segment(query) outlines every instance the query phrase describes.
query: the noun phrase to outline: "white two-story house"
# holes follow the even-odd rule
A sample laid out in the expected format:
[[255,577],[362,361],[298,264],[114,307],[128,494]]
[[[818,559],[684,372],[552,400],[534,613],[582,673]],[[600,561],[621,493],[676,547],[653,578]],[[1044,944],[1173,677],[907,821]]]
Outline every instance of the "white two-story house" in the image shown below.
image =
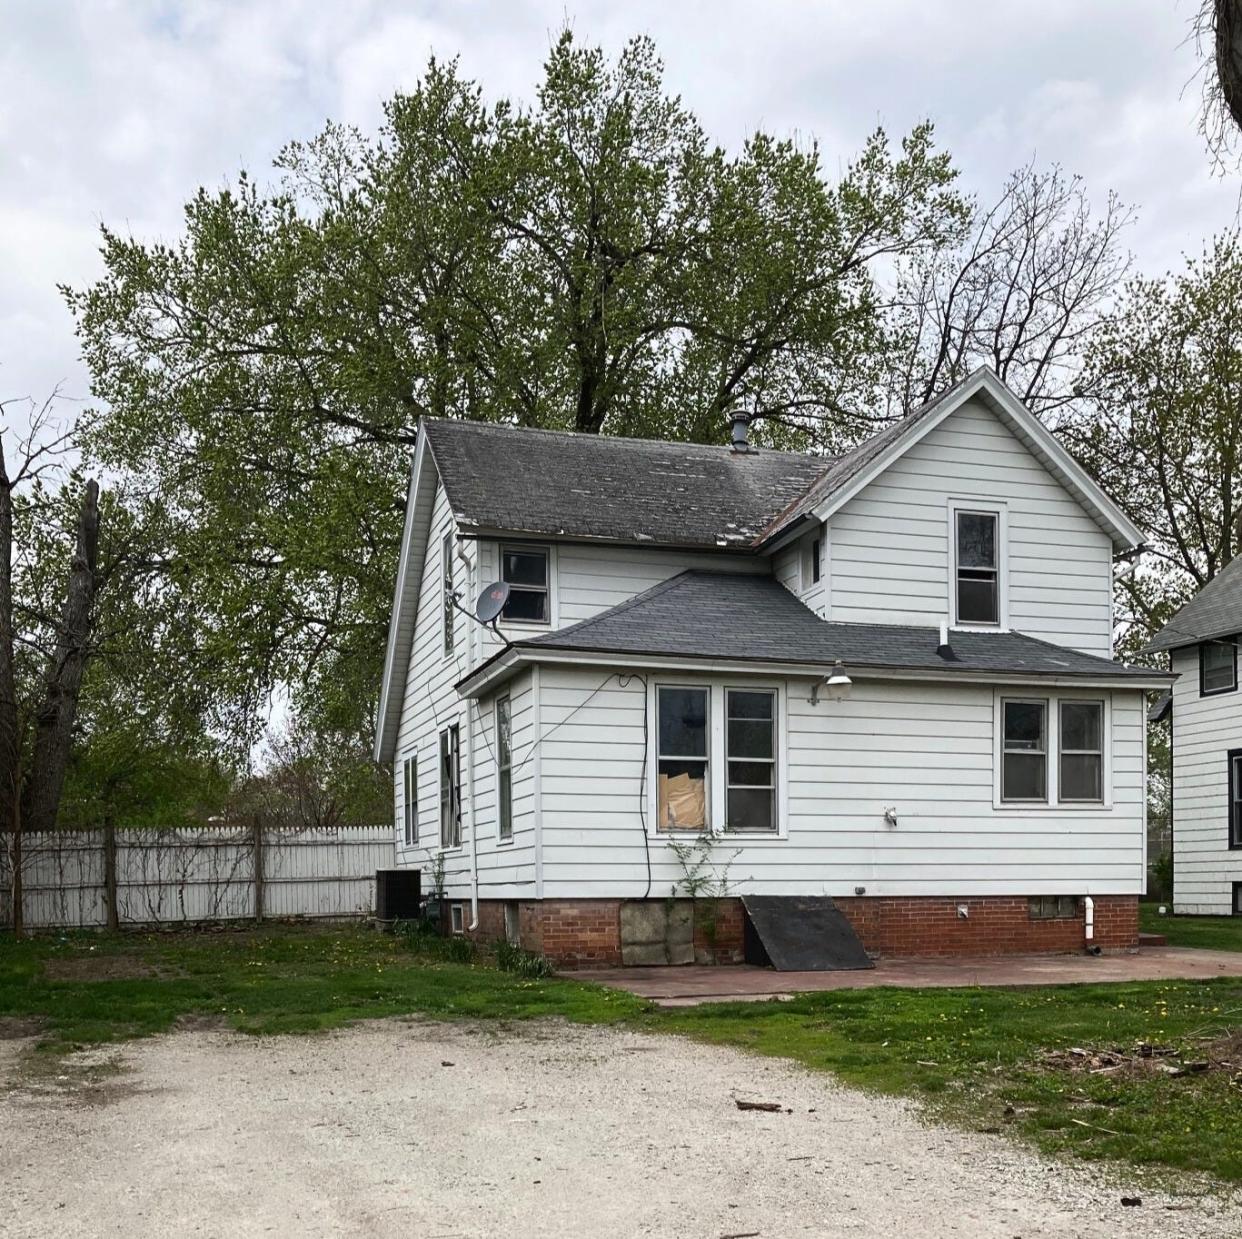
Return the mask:
[[[830,896],[872,954],[960,954],[1133,947],[1145,870],[1145,689],[1166,687],[1172,677],[1112,660],[1113,561],[1136,552],[1140,533],[991,371],[983,370],[839,459],[750,448],[738,422],[733,448],[641,441],[451,421],[425,421],[418,435],[384,673],[376,756],[394,766],[398,863],[440,874],[450,930],[514,940],[563,964],[618,964],[652,919],[633,915],[685,891],[685,866],[671,844],[710,836],[709,865],[729,873],[725,901],[709,947],[729,959],[741,950],[745,896]],[[508,586],[503,610],[493,627],[473,619],[476,598],[495,582]]]
[[1176,681],[1169,696],[1158,704],[1158,710],[1171,716],[1172,812],[1174,911],[1181,914],[1242,915],[1242,697],[1239,693],[1237,644],[1242,633],[1242,558],[1235,558],[1167,622],[1148,646],[1148,652],[1167,652]]

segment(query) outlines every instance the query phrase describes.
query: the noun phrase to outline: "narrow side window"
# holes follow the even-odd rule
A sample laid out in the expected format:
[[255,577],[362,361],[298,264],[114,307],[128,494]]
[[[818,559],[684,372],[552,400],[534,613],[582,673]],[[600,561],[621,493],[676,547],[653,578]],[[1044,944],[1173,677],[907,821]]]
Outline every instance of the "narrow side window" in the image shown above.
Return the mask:
[[708,689],[696,687],[658,686],[656,690],[657,734],[657,829],[662,831],[679,830],[704,830],[708,824]]
[[443,848],[459,847],[461,841],[459,726],[454,724],[440,733],[439,742],[440,772],[439,784],[440,806],[440,843]]
[[1230,750],[1228,757],[1229,779],[1229,848],[1242,848],[1242,750]]
[[498,837],[503,840],[511,839],[513,834],[512,815],[512,772],[511,747],[510,697],[504,696],[496,701],[496,751],[497,767]]
[[453,535],[450,529],[443,536],[441,553],[442,567],[443,615],[443,647],[446,654],[451,653],[454,647],[455,627],[453,588]]
[[957,623],[995,625],[1000,623],[998,518],[995,512],[957,511],[955,515],[955,613]]
[[1047,702],[1039,700],[1007,700],[1002,700],[1002,747],[1001,800],[1008,802],[1047,802]]
[[820,583],[822,572],[822,538],[814,538],[811,544],[811,573],[812,583]]
[[403,761],[403,809],[404,843],[407,847],[416,845],[418,840],[417,801],[418,792],[417,783],[417,753],[412,753]]

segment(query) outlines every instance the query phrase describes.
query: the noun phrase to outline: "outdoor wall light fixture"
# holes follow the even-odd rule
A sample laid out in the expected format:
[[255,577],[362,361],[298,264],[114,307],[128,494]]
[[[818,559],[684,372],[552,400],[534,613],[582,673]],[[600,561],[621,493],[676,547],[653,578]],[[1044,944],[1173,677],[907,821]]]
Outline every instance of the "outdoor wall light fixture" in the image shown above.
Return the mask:
[[818,704],[821,686],[826,692],[828,697],[835,702],[842,702],[849,697],[852,686],[852,681],[846,672],[842,662],[838,659],[834,664],[830,675],[825,678],[822,684],[818,682],[813,686],[809,701],[813,706]]

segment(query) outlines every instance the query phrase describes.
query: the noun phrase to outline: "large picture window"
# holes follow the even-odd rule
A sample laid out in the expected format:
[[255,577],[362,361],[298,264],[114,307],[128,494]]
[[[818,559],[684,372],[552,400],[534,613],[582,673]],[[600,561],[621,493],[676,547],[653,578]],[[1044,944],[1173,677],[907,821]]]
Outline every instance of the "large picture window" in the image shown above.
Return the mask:
[[549,591],[549,554],[546,547],[527,547],[501,546],[501,580],[510,586],[509,596],[501,612],[504,620],[532,623],[549,623],[551,614]]
[[1059,752],[1059,800],[1067,802],[1101,802],[1103,798],[1103,772],[1104,768],[1103,737],[1103,701],[1061,700],[1060,706],[1058,748]]
[[408,847],[416,845],[418,840],[417,803],[418,792],[417,783],[417,761],[416,754],[412,753],[403,761],[403,833],[404,845]]
[[512,813],[512,780],[510,698],[506,696],[497,699],[495,720],[496,726],[497,791],[498,811],[498,835],[501,840],[510,840],[513,834]]
[[1001,800],[1009,802],[1045,802],[1047,798],[1047,702],[1037,700],[1004,700],[1001,707],[1003,732],[1001,783]]
[[440,843],[442,848],[460,847],[461,840],[459,726],[454,724],[440,733],[439,742],[440,775],[439,780],[440,804]]
[[704,687],[659,686],[656,691],[657,735],[657,830],[704,830],[709,824],[708,774],[709,768],[709,690]]
[[770,690],[725,689],[727,781],[726,829],[732,831],[771,831],[776,829],[776,795],[777,743],[775,714],[776,694]]
[[955,617],[958,624],[998,625],[1000,621],[999,517],[996,512],[957,510],[955,514]]
[[1200,693],[1204,695],[1234,691],[1237,685],[1236,644],[1230,639],[1205,642],[1200,645]]

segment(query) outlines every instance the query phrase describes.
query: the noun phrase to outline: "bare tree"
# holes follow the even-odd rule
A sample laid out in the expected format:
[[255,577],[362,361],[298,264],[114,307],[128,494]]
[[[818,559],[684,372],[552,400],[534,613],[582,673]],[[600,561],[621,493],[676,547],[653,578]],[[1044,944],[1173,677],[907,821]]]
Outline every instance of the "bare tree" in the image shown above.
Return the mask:
[[1094,213],[1080,177],[1067,175],[1058,165],[1041,171],[1028,164],[1012,174],[992,206],[979,207],[963,241],[902,272],[898,288],[908,346],[903,352],[893,394],[905,411],[930,399],[983,363],[988,365],[1038,414],[1052,414],[1082,395],[1082,358],[1132,260],[1120,241],[1133,213],[1110,193],[1102,214]]

